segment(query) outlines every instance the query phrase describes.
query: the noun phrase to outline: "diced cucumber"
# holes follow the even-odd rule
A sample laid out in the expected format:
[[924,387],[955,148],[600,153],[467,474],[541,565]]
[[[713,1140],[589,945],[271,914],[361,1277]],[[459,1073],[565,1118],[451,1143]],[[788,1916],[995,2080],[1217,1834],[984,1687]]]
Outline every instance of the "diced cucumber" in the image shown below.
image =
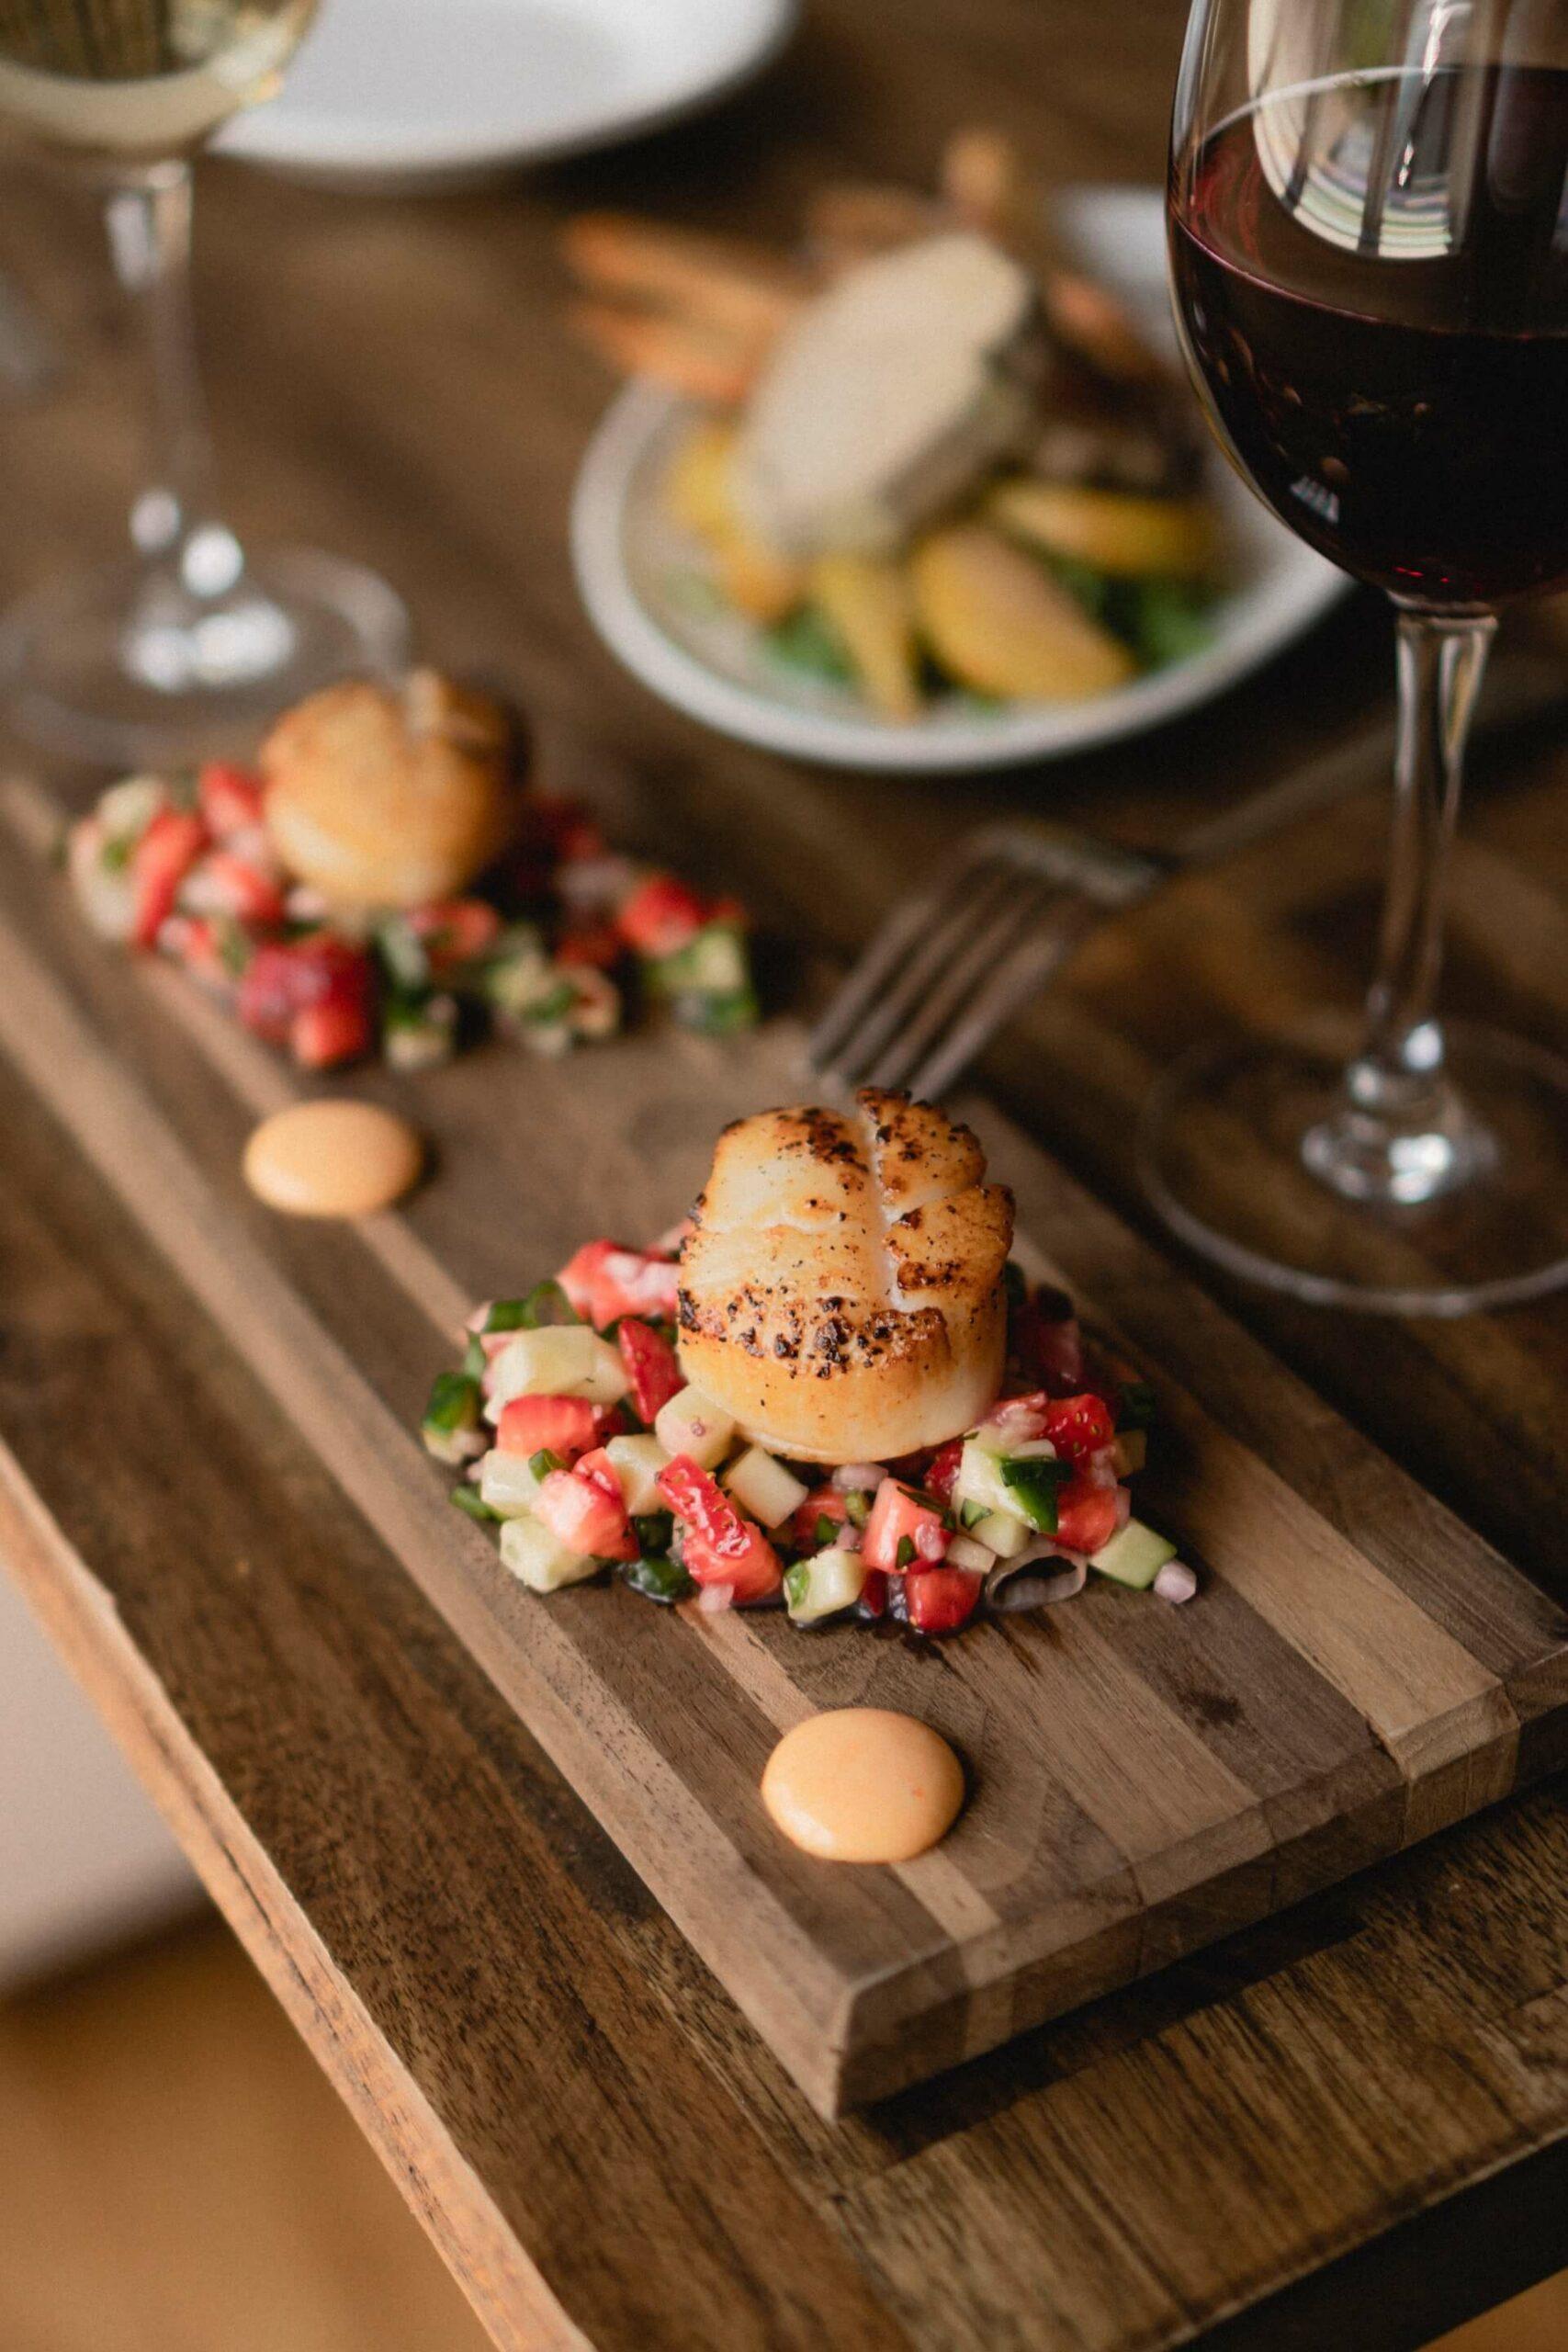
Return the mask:
[[481,1501],[499,1517],[507,1519],[529,1514],[542,1479],[531,1458],[493,1449],[484,1455],[479,1465],[479,1491]]
[[484,1451],[481,1426],[481,1394],[478,1381],[457,1371],[440,1374],[434,1382],[422,1425],[422,1438],[427,1451],[435,1458],[449,1464],[458,1464]]
[[604,1407],[619,1401],[629,1385],[619,1352],[586,1326],[554,1326],[522,1331],[491,1361],[486,1411],[491,1420],[499,1419],[503,1405],[519,1396],[537,1394],[581,1397]]
[[406,999],[390,999],[383,1007],[382,1041],[388,1062],[397,1069],[410,1071],[436,1067],[451,1058],[456,1049],[458,1014],[456,999],[444,991],[413,1002]]
[[[988,1449],[977,1437],[965,1439],[951,1498],[962,1512],[962,1506],[972,1503],[986,1512],[998,1511],[1015,1519],[1021,1515],[1018,1498],[1003,1476],[1008,1458]],[[1030,1459],[1050,1459],[1031,1455]]]
[[635,1519],[657,1512],[663,1507],[654,1480],[671,1457],[656,1435],[619,1435],[609,1440],[604,1451],[617,1478],[627,1514]]
[[531,1590],[547,1594],[595,1575],[598,1564],[592,1558],[570,1551],[535,1518],[511,1518],[502,1527],[499,1548],[503,1565]]
[[753,1445],[741,1453],[724,1473],[721,1482],[743,1510],[767,1531],[778,1527],[807,1498],[810,1489],[766,1450]]
[[1004,1485],[1012,1497],[1012,1508],[1040,1532],[1054,1534],[1057,1530],[1059,1491],[1070,1481],[1073,1474],[1070,1463],[1032,1453],[1003,1459],[998,1465]]
[[865,1582],[866,1569],[859,1554],[831,1547],[794,1564],[785,1573],[784,1589],[788,1616],[796,1623],[809,1623],[838,1613],[853,1606],[859,1600]]
[[664,1554],[646,1554],[622,1566],[621,1575],[628,1587],[661,1605],[671,1605],[691,1597],[695,1590],[694,1583],[685,1567]]
[[1092,1569],[1134,1589],[1145,1589],[1152,1586],[1160,1568],[1176,1556],[1177,1545],[1134,1518],[1089,1560]]
[[743,938],[730,923],[714,922],[705,925],[685,946],[669,955],[649,960],[649,981],[661,995],[673,996],[689,992],[719,997],[739,993],[750,986],[749,960]]
[[1025,1546],[1034,1532],[1011,1512],[997,1511],[985,1514],[967,1532],[970,1538],[1001,1558],[1010,1558]]
[[735,1434],[735,1422],[716,1403],[690,1385],[665,1403],[654,1420],[654,1433],[669,1455],[683,1454],[705,1469],[714,1470],[726,1455]]
[[998,1555],[973,1535],[956,1535],[951,1540],[943,1565],[982,1574],[987,1573],[995,1564]]
[[96,811],[107,838],[138,840],[169,800],[168,788],[160,777],[133,774],[100,794]]

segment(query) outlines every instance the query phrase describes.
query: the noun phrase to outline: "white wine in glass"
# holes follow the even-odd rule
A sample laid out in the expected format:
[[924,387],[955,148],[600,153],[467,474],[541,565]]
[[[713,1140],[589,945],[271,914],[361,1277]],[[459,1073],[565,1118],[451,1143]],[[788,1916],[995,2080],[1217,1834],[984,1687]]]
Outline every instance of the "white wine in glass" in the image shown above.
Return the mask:
[[250,556],[220,515],[197,363],[190,303],[191,155],[235,110],[271,95],[314,13],[315,0],[0,0],[0,130],[76,158],[105,187],[110,254],[119,283],[141,321],[152,400],[149,479],[130,509],[131,557],[123,562],[44,583],[0,620],[0,682],[17,729],[55,750],[101,763],[181,759],[236,746],[280,706],[340,673],[394,668],[406,655],[407,619],[393,592],[359,566],[301,548]]

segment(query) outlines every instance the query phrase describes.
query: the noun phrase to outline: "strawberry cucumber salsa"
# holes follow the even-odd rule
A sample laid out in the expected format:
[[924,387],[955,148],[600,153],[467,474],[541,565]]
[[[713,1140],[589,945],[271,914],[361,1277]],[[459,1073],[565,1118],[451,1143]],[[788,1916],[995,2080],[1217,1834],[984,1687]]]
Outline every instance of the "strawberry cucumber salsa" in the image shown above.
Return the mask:
[[468,1516],[496,1526],[502,1562],[527,1588],[545,1594],[610,1570],[643,1597],[665,1604],[694,1600],[705,1610],[781,1602],[797,1625],[893,1621],[923,1636],[954,1634],[979,1610],[1024,1610],[1072,1596],[1092,1572],[1178,1602],[1192,1597],[1197,1579],[1168,1541],[1133,1516],[1126,1480],[1142,1466],[1154,1401],[1148,1387],[1087,1341],[1063,1293],[1030,1285],[1010,1266],[1010,1358],[1002,1396],[978,1426],[931,1452],[891,1464],[794,1464],[743,1438],[723,1410],[685,1383],[675,1351],[679,1233],[648,1252],[593,1241],[525,1298],[490,1301],[468,1319],[462,1363],[435,1379],[421,1431],[429,1453],[461,1474],[451,1498]]
[[716,1035],[751,1027],[757,1018],[745,916],[736,901],[704,899],[674,876],[611,854],[594,820],[575,802],[532,797],[521,842],[467,894],[381,912],[338,910],[287,873],[266,831],[262,779],[239,766],[209,762],[190,780],[136,775],[111,786],[65,836],[65,864],[86,921],[104,937],[167,956],[231,1005],[243,1024],[306,1067],[323,1069],[380,1052],[395,1068],[418,1069],[448,1059],[466,1033],[491,1024],[538,1052],[555,1055],[622,1028],[628,1001],[661,1004],[682,1025]]

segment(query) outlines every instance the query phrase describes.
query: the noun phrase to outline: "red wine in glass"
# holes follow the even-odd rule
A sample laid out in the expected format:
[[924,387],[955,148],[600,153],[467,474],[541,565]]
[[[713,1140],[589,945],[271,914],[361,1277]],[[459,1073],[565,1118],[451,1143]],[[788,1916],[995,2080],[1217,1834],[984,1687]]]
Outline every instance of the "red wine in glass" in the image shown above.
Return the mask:
[[[1203,142],[1170,235],[1179,313],[1212,413],[1245,473],[1292,528],[1346,570],[1404,599],[1437,607],[1487,606],[1568,578],[1568,221],[1562,207],[1568,152],[1568,70],[1489,66],[1343,77],[1304,98],[1299,90],[1224,122]],[[1343,129],[1310,175],[1292,176],[1292,141],[1269,135],[1289,108],[1294,136],[1312,105],[1337,109]]]
[[1162,1073],[1139,1125],[1139,1166],[1151,1198],[1181,1238],[1230,1272],[1325,1306],[1444,1317],[1519,1302],[1568,1283],[1568,1063],[1539,1041],[1448,1024],[1438,1015],[1446,869],[1461,795],[1464,746],[1500,605],[1568,582],[1568,4],[1556,0],[1193,0],[1173,116],[1169,223],[1174,298],[1186,353],[1213,424],[1241,474],[1297,537],[1394,600],[1399,712],[1387,888],[1376,965],[1359,1033],[1330,1013],[1279,1035],[1240,1032]]

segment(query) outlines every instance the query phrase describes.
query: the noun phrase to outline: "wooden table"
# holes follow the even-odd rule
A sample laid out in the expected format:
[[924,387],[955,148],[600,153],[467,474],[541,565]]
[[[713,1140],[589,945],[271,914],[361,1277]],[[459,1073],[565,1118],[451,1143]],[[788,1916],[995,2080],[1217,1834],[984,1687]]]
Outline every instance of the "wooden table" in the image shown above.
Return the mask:
[[[1551,1784],[1341,1890],[843,2126],[818,2123],[551,1767],[9,1068],[0,1064],[0,1425],[8,1452],[0,1546],[179,1829],[206,1878],[502,2345],[1149,2347],[1172,2344],[1410,2346],[1568,2258],[1568,1818]],[[994,808],[1047,805],[1130,839],[1156,840],[1334,737],[1374,723],[1387,693],[1387,622],[1358,601],[1249,689],[1156,739],[1003,783],[915,787],[799,771],[708,737],[632,686],[589,635],[570,582],[562,541],[570,473],[606,387],[556,328],[552,231],[573,205],[623,200],[774,229],[825,167],[926,175],[942,130],[967,118],[1001,122],[1058,178],[1155,176],[1183,12],[1169,0],[933,0],[893,17],[861,0],[822,0],[767,84],[691,130],[506,190],[412,202],[314,194],[214,166],[205,176],[201,293],[232,512],[243,530],[314,537],[378,564],[408,593],[431,657],[500,672],[539,713],[552,761],[592,773],[624,836],[654,844],[676,826],[688,865],[751,897],[778,933],[840,953],[962,827]],[[1371,770],[1365,796],[1111,930],[998,1051],[987,1076],[1016,1114],[1135,1223],[1126,1114],[1158,1060],[1218,1018],[1350,995],[1369,948],[1382,813]],[[1517,1563],[1563,1597],[1568,1319],[1561,1306],[1447,1328],[1344,1323],[1247,1298],[1232,1303],[1292,1365]],[[108,291],[84,202],[17,175],[0,188],[0,249],[62,331],[73,372],[51,404],[4,419],[0,591],[110,537],[135,454]],[[1479,762],[1450,957],[1454,1000],[1560,1040],[1568,956],[1568,796],[1562,751],[1538,729]]]

